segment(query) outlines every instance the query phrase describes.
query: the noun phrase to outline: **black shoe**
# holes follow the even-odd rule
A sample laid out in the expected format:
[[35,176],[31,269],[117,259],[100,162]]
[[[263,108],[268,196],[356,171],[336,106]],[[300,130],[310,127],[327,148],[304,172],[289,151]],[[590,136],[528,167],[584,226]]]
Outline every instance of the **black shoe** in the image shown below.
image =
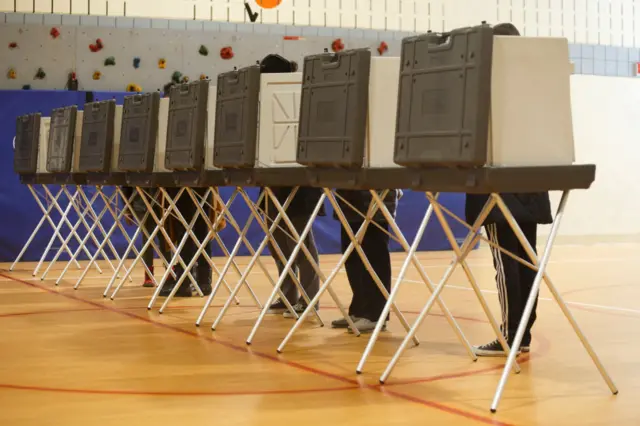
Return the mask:
[[161,290],[159,294],[160,297],[168,297],[175,286],[175,281],[171,280],[170,281],[168,280],[164,285]]
[[[298,316],[302,315],[307,308],[308,305],[303,301],[299,302],[292,306],[294,310]],[[295,318],[293,314],[288,310],[285,310],[283,314],[284,318]],[[318,311],[320,306],[316,306],[316,311]]]
[[[505,357],[506,355],[505,351],[504,351],[500,343],[496,338],[493,342],[480,346],[474,348],[474,351],[477,356],[492,357]],[[525,345],[521,345],[517,353],[525,352],[526,353],[530,351],[529,344]]]
[[200,287],[201,290],[204,296],[209,296],[212,292],[212,288],[211,284],[207,284],[209,285],[204,285]]
[[267,314],[281,314],[288,310],[287,309],[286,306],[282,300],[278,299],[277,301],[270,306],[267,312]]
[[191,284],[188,284],[183,282],[183,283],[174,296],[176,297],[183,298],[192,297],[193,293]]

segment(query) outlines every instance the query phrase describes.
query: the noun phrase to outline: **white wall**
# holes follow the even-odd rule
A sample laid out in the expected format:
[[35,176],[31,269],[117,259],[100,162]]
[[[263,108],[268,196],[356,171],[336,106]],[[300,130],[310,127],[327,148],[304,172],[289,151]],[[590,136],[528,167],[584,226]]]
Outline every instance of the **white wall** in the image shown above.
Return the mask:
[[[596,164],[596,180],[588,191],[575,191],[571,193],[559,234],[566,236],[611,236],[640,237],[640,80],[626,78],[574,75],[572,79],[572,107],[576,153],[576,162]],[[560,194],[555,192],[552,198],[557,205]],[[549,233],[547,227],[541,234]]]
[[[274,9],[261,10],[259,23],[285,24],[423,32],[429,29],[437,31],[476,24],[483,20],[494,23],[501,21],[511,21],[524,31],[525,35],[540,36],[565,36],[570,42],[635,47],[640,46],[640,0],[282,0],[281,5]],[[240,22],[247,22],[242,0],[0,0],[0,12],[47,13],[189,19]],[[256,0],[247,0],[257,10]]]

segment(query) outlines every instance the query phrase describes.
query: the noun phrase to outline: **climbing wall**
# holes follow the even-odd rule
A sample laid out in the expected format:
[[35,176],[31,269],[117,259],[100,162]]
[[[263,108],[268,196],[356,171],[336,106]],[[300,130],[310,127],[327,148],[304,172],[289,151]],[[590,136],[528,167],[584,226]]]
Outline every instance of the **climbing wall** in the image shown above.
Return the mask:
[[380,40],[380,32],[368,30],[317,30],[309,35],[302,29],[294,35],[286,35],[283,26],[253,24],[250,31],[240,31],[240,25],[218,24],[207,27],[200,25],[196,30],[160,28],[128,28],[60,25],[16,24],[8,23],[0,26],[0,40],[7,42],[4,46],[0,45],[0,62],[5,74],[0,80],[0,89],[65,89],[69,74],[73,72],[79,83],[79,90],[116,91],[132,90],[152,91],[161,90],[172,79],[182,81],[187,78],[192,81],[205,76],[214,79],[220,73],[254,64],[268,54],[276,52],[301,64],[304,56],[334,49],[370,47],[375,54],[383,41],[386,48],[380,51],[386,55],[399,55],[400,39],[409,33],[388,33],[388,41]]

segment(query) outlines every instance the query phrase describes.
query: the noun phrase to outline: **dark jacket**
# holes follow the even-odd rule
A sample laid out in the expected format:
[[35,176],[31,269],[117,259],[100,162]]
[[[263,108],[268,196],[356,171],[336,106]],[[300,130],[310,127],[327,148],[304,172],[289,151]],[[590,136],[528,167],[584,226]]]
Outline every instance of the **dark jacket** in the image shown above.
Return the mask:
[[[548,191],[538,193],[504,193],[500,195],[518,223],[525,223],[548,224],[553,222]],[[471,225],[475,221],[482,209],[489,196],[485,194],[466,194],[465,213],[467,222]],[[506,223],[506,219],[497,206],[494,207],[484,223],[485,225],[499,223]]]
[[[369,190],[337,190],[336,199],[346,218],[349,223],[364,221],[364,218],[358,214],[348,205],[337,196],[342,197],[350,204],[365,216],[372,198]],[[383,200],[391,215],[395,217],[398,201],[402,194],[401,190],[390,190]],[[386,223],[384,216],[378,208],[373,218],[375,222],[382,223]],[[339,219],[334,211],[333,219]],[[381,193],[382,191],[377,192]]]

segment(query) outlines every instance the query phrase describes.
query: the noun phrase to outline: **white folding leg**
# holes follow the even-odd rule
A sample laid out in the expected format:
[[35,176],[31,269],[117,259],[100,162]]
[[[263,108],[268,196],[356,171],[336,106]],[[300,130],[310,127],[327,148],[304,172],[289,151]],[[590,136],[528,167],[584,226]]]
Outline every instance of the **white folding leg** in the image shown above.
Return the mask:
[[[74,253],[70,261],[66,264],[58,278],[56,279],[55,284],[58,285],[62,280],[64,276],[68,270],[68,268],[73,260],[77,259],[81,251],[86,245],[89,239],[89,238],[93,237],[94,243],[98,249],[95,253],[101,254],[103,258],[108,259],[106,253],[100,249],[101,245],[95,237],[94,233],[96,228],[101,225],[102,217],[106,214],[107,210],[106,205],[96,217],[93,224],[88,229],[87,233]],[[88,202],[90,200],[87,200],[87,208],[92,208]],[[82,220],[81,213],[77,213],[81,220]],[[89,259],[93,259],[93,256],[89,256]],[[112,264],[112,268],[115,272],[115,266],[114,268]]]
[[[458,254],[456,253],[453,261],[448,268],[418,316],[413,325],[386,368],[380,379],[380,383],[385,383],[398,361],[406,349],[411,339],[415,334],[421,325],[455,270],[458,264],[466,259],[467,256],[471,251],[477,238],[477,234],[484,221],[495,203],[491,198],[485,205],[473,225],[471,230],[462,244]],[[446,223],[442,226],[448,226]]]
[[[167,268],[168,262],[164,257],[161,251],[155,243],[155,236],[160,229],[157,224],[151,234],[147,232],[146,228],[142,226],[138,226],[119,263],[114,274],[103,292],[103,297],[107,297],[120,271],[124,266],[125,261],[133,250],[135,258],[133,263],[137,263],[141,258],[143,252],[151,245]],[[122,213],[129,211],[133,217],[137,224],[142,224],[155,214],[149,210],[153,204],[157,204],[157,200],[152,200],[152,204],[145,203],[145,212],[141,220],[131,205],[135,197],[139,196],[144,201],[146,196],[143,190],[139,188],[127,199],[119,187],[118,189],[125,204]],[[147,243],[138,251],[135,245],[138,238],[143,233],[147,239]],[[162,219],[162,225],[170,213],[170,210],[166,210],[163,214]],[[157,286],[155,278],[148,272]],[[172,271],[172,276],[176,275]],[[149,198],[153,198],[150,194]]]
[[[388,316],[410,263],[412,263],[418,272],[429,291],[433,294],[434,290],[433,285],[426,272],[415,255],[418,246],[425,231],[433,211],[434,204],[430,199],[431,204],[424,216],[412,245],[410,246],[381,198],[376,191],[371,191],[372,196],[376,201],[380,207],[380,209],[391,229],[398,239],[403,249],[408,252],[405,260],[383,310],[356,370],[358,374],[362,373],[365,364],[374,346],[381,331],[385,320]],[[464,335],[459,325],[444,303],[441,298],[437,298],[437,302],[443,314],[456,334],[458,338],[473,361],[477,361],[477,357],[467,338]],[[385,288],[383,294],[387,293]],[[408,326],[404,329],[410,330]],[[414,343],[417,343],[414,338]]]
[[[115,186],[115,191],[111,198],[107,197],[102,190],[102,187],[96,186],[96,193],[100,195],[106,207],[114,220],[112,225],[100,245],[74,286],[74,289],[78,289],[85,277],[90,267],[96,260],[99,253],[111,238],[111,237],[118,228],[127,241],[128,246],[113,273],[117,279],[121,266],[127,257],[131,247],[135,256],[141,256],[135,246],[135,235],[132,240],[122,223],[123,217],[130,207],[130,203],[137,194],[133,193],[129,201],[122,192],[120,187]],[[117,212],[118,208],[117,199],[121,196],[125,204],[121,210]],[[150,277],[153,278],[146,264],[144,266]],[[113,199],[117,200],[113,203],[114,207],[111,206]],[[134,210],[130,211],[136,216]],[[141,225],[138,229],[143,228]],[[144,229],[141,231],[146,232]]]
[[[144,191],[138,187],[137,190],[148,211],[151,215],[157,225],[146,244],[141,248],[140,253],[144,253],[149,247],[154,240],[157,232],[161,232],[166,241],[169,245],[170,249],[174,255],[156,289],[147,309],[150,309],[158,296],[169,275],[176,275],[172,268],[178,261],[182,267],[186,267],[180,253],[186,240],[184,237],[180,245],[177,249],[164,227],[164,223],[174,209],[178,214],[175,203],[185,191],[182,187],[173,201],[164,188],[159,188],[162,195],[169,204],[165,211],[160,221],[148,200],[144,195]],[[138,261],[142,258],[138,256],[127,271],[124,278],[120,282],[111,296],[112,301],[123,286],[125,280],[133,271]],[[195,287],[199,294],[203,295],[190,271],[185,269],[191,282]],[[193,227],[194,220],[191,224]]]
[[[77,230],[82,222],[81,223],[80,217],[85,218],[89,213],[89,209],[87,205],[81,212],[77,212],[78,216],[78,219],[71,230],[71,231],[64,240],[59,248],[42,275],[40,280],[44,280],[57,261],[62,252],[69,249],[68,245],[73,235],[76,235]],[[73,255],[67,263],[67,265],[73,263],[77,263],[77,259]],[[97,199],[98,195],[96,192],[88,203],[93,203]],[[58,285],[60,278],[56,281],[56,285]],[[64,268],[64,272],[67,270],[68,266]]]
[[[549,278],[545,271],[567,202],[569,191],[564,191],[562,195],[550,233],[542,255],[539,260],[534,249],[529,243],[523,232],[499,194],[492,194],[492,198],[496,201],[499,207],[533,264],[537,271],[513,344],[516,349],[520,346],[536,300],[542,280],[546,282],[548,288],[586,350],[613,394],[617,394],[618,390],[596,353],[577,323],[560,294]],[[515,363],[516,351],[512,351],[508,356],[504,369],[491,405],[491,412],[495,413],[505,387],[511,367]]]
[[[65,215],[61,206],[57,199],[53,199],[52,195],[49,189],[44,185],[44,190],[53,201],[54,206],[61,216],[61,221],[62,219],[71,230],[73,226],[68,218],[68,211],[66,215]],[[65,185],[62,185],[60,189],[61,193],[65,195],[71,203],[72,198],[67,190]],[[81,247],[83,239],[78,233],[74,233],[74,237],[78,242]],[[89,258],[91,257],[91,253],[87,247],[83,246],[82,249],[83,253]],[[102,269],[96,264],[95,266],[97,271],[102,275]],[[79,197],[77,190],[72,197]],[[87,225],[83,223],[85,231],[89,229]],[[73,198],[73,202],[81,202]],[[58,235],[62,241],[60,233]]]
[[[226,257],[229,257],[229,253],[223,242],[220,238],[216,230],[224,215],[217,217],[215,223],[211,223],[210,219],[204,209],[204,205],[210,205],[207,201],[210,194],[214,194],[216,202],[219,200],[215,188],[211,187],[207,191],[202,200],[198,200],[194,192],[191,188],[187,188],[186,191],[197,209],[194,216],[200,216],[204,221],[208,229],[208,233],[202,241],[199,241],[196,236],[192,232],[191,237],[196,245],[197,249],[194,256],[190,261],[187,267],[189,269],[193,268],[201,255],[208,262],[214,274],[223,277],[223,282],[229,293],[233,292],[211,258],[210,253],[206,251],[208,244],[214,240],[216,241]],[[185,275],[179,278],[170,295],[166,299],[159,312],[162,313],[174,296],[184,279]],[[251,293],[258,306],[259,302],[253,291]],[[237,264],[233,261],[234,268],[240,274]],[[235,198],[235,191],[231,198]],[[210,209],[215,209],[212,204]],[[234,200],[230,198],[230,203]],[[224,210],[227,211],[226,204]]]
[[[296,258],[301,249],[320,279],[324,280],[324,275],[314,260],[304,242],[312,228],[313,223],[319,212],[324,202],[326,195],[322,194],[301,234],[299,234],[291,222],[288,216],[268,186],[265,189],[282,218],[288,227],[291,234],[297,243],[285,265],[274,288],[265,304],[248,337],[246,343],[250,345],[270,307],[279,293],[288,273],[291,269]],[[311,304],[302,285],[299,285],[299,289],[308,304],[307,310],[312,310],[315,314],[322,327],[323,323],[315,307],[317,304]],[[347,312],[336,297],[334,299],[343,312]],[[277,248],[277,244],[271,233],[272,244]],[[281,252],[279,247],[275,250]]]
[[[47,201],[48,206],[46,209],[40,199],[40,195],[35,190],[31,184],[27,185],[38,206],[42,210],[43,215],[11,266],[10,265],[9,271],[13,271],[22,258],[24,254],[43,225],[47,221],[54,230],[56,226],[51,217],[51,214],[53,210],[54,204],[53,202]],[[57,200],[62,193],[62,188],[60,188],[54,198]],[[66,252],[70,257],[72,254],[71,250],[66,246]],[[80,263],[75,262],[76,266],[80,269]],[[47,199],[48,196],[46,192],[43,198]],[[59,234],[58,236],[62,241],[62,238]],[[77,235],[76,238],[80,241]]]
[[[245,224],[244,228],[240,231],[238,226],[230,212],[230,207],[233,200],[232,199],[238,192],[241,188],[236,188],[229,202],[225,203],[220,199],[220,203],[224,206],[223,211],[218,214],[222,215],[226,215],[230,222],[233,220],[234,225],[232,225],[238,234],[238,238],[220,273],[218,278],[212,288],[212,291],[202,309],[200,314],[197,319],[195,325],[199,327],[211,305],[224,278],[228,272],[243,243],[244,243],[249,250],[251,255],[255,257],[255,252],[252,253],[253,248],[246,238],[246,235],[252,223],[254,218],[253,214],[250,215]],[[229,300],[234,300],[239,289],[245,281],[240,280],[236,285],[231,293]],[[262,305],[250,286],[247,288],[256,302],[259,309],[262,309]],[[256,204],[260,204],[265,195],[263,191]],[[270,279],[269,272],[265,270],[266,275]],[[243,274],[240,274],[242,279]]]
[[[237,189],[250,210],[251,220],[255,218],[257,222],[261,227],[265,236],[255,253],[249,243],[248,248],[251,254],[253,253],[250,261],[241,276],[233,291],[222,307],[211,327],[213,331],[218,327],[222,319],[231,305],[233,299],[237,294],[245,283],[247,278],[256,262],[257,262],[274,288],[276,284],[267,270],[261,262],[259,258],[269,242],[272,241],[272,246],[281,261],[284,265],[287,261],[272,235],[279,223],[282,217],[279,212],[270,227],[266,225],[259,213],[255,205],[250,198],[242,188],[238,187]],[[297,318],[297,314],[285,296],[279,288],[278,294],[288,310]],[[211,296],[203,309],[197,321],[196,325],[200,324],[213,299]],[[285,209],[288,207],[299,188],[295,186],[289,195],[285,203]],[[297,276],[289,269],[289,275],[294,283],[299,282]],[[266,197],[264,190],[262,195]]]
[[[37,275],[54,243],[58,238],[64,241],[62,237],[62,228],[65,223],[69,228],[73,230],[73,225],[69,222],[68,216],[72,208],[75,204],[79,196],[79,192],[77,191],[71,196],[63,184],[62,189],[68,200],[68,204],[64,210],[60,207],[58,200],[53,200],[54,204],[61,215],[61,217],[55,229],[53,235],[50,239],[38,263],[33,272],[33,276]],[[82,248],[87,248],[81,245]]]
[[[324,280],[318,292],[311,302],[310,306],[317,304],[324,292],[328,291],[333,299],[337,300],[337,296],[331,286],[332,282],[340,271],[355,248],[355,243],[351,241],[338,262],[328,277]],[[357,244],[361,244],[363,238],[369,225],[374,222],[372,220],[378,209],[378,205],[373,198],[370,202],[362,224],[355,234],[354,237]],[[282,353],[286,345],[298,329],[310,311],[308,306],[298,320],[291,328],[277,349],[277,353]],[[341,313],[355,336],[359,336],[360,333],[346,310],[341,309]],[[323,188],[325,195],[331,192],[329,188]],[[384,191],[384,197],[389,192]],[[354,207],[349,205],[349,207],[356,211]]]

